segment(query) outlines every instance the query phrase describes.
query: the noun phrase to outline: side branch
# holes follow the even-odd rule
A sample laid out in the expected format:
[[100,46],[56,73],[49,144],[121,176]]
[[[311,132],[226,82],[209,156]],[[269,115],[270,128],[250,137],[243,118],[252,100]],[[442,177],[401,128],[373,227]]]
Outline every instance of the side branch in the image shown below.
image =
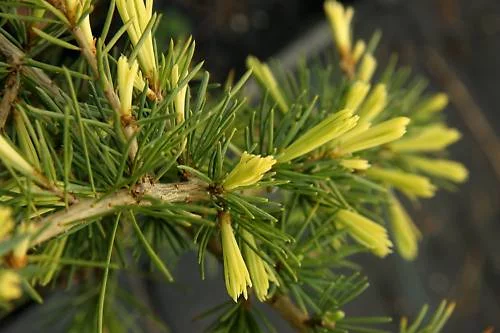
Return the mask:
[[[73,27],[72,33],[81,50],[83,56],[89,65],[96,80],[98,80],[102,82],[104,93],[111,107],[117,115],[121,116],[120,105],[120,100],[111,82],[105,77],[100,75],[96,54],[94,49],[91,49],[82,31],[79,27]],[[134,123],[123,125],[123,130],[127,140],[133,137],[137,129]],[[136,138],[134,138],[130,147],[129,154],[130,160],[134,160],[138,149],[138,144]]]
[[0,132],[4,127],[12,108],[13,104],[17,98],[20,86],[20,81],[17,69],[14,69],[8,76],[6,80],[5,85],[3,96],[0,102]]
[[152,204],[151,200],[156,200],[164,202],[188,202],[205,200],[209,198],[206,184],[198,182],[187,182],[183,183],[161,184],[154,184],[142,183],[130,189],[123,189],[111,194],[104,195],[97,199],[84,199],[64,210],[59,211],[44,218],[36,224],[35,236],[31,242],[32,246],[37,245],[59,235],[67,233],[70,229],[91,219],[111,214],[118,209],[126,207],[143,206],[149,206]]
[[20,72],[27,78],[33,81],[37,85],[41,87],[52,95],[56,99],[61,102],[65,102],[64,94],[60,88],[46,75],[44,71],[38,68],[22,65],[25,57],[25,53],[16,46],[10,41],[2,34],[0,32],[0,53],[4,54],[5,57],[9,59],[10,63],[20,66]]
[[285,295],[277,294],[267,301],[267,302],[273,309],[279,313],[282,318],[289,322],[289,324],[297,330],[297,332],[309,332],[311,327],[307,324],[310,322],[310,317],[295,305],[289,297]]

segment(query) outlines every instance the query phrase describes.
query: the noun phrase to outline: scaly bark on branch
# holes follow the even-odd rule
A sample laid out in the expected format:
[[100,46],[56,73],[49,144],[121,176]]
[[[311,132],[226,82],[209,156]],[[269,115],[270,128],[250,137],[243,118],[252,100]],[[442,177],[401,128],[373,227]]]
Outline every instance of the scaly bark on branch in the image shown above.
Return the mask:
[[17,98],[20,86],[20,82],[17,69],[14,69],[8,76],[6,80],[5,85],[3,96],[0,102],[0,131],[3,129],[11,111],[13,104]]
[[3,35],[0,32],[0,53],[4,54],[5,57],[8,58],[10,63],[14,65],[20,66],[20,71],[23,76],[33,81],[36,85],[41,87],[57,100],[60,102],[65,102],[64,93],[41,69],[22,65],[26,54],[16,46]]
[[64,210],[59,211],[45,217],[40,221],[36,223],[35,237],[31,241],[32,246],[37,245],[59,235],[65,234],[80,223],[87,221],[92,218],[111,214],[120,208],[126,207],[143,206],[147,206],[151,205],[150,199],[166,202],[182,202],[201,201],[209,198],[206,184],[193,181],[191,182],[164,184],[153,184],[145,182],[135,186],[131,189],[122,189],[115,192],[96,199],[92,198],[82,199],[77,203]]

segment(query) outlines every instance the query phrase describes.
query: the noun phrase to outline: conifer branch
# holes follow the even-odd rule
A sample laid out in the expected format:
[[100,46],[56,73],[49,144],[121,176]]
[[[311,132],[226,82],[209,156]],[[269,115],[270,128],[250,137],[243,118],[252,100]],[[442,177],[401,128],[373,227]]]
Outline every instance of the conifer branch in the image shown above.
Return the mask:
[[311,328],[308,323],[310,319],[308,315],[299,309],[292,301],[287,295],[276,294],[269,300],[267,302],[271,307],[279,313],[282,318],[289,322],[289,324],[297,330],[297,332],[309,332],[310,328]]
[[56,99],[60,101],[64,101],[63,97],[64,93],[45,73],[43,70],[29,66],[25,66],[23,62],[25,58],[25,53],[16,46],[3,35],[0,32],[0,51],[9,61],[12,66],[18,66],[21,73],[22,74],[34,82],[39,86],[48,92]]
[[[154,35],[160,16],[153,12],[153,0],[111,1],[102,34],[93,34],[91,25],[93,0],[32,0],[28,9],[12,1],[6,3],[6,28],[0,34],[1,71],[4,84],[0,108],[0,127],[7,126],[0,137],[1,182],[0,235],[2,253],[7,260],[0,269],[0,303],[21,298],[21,280],[29,282],[27,295],[40,300],[35,288],[67,276],[66,264],[75,272],[75,260],[108,270],[115,265],[112,253],[114,238],[129,251],[140,245],[168,280],[172,279],[158,251],[167,241],[176,256],[191,243],[196,246],[203,278],[205,255],[210,251],[223,265],[227,293],[234,301],[215,308],[221,314],[211,327],[215,331],[259,331],[257,302],[266,303],[298,332],[325,331],[379,331],[368,326],[390,322],[388,317],[347,317],[342,309],[368,287],[367,279],[354,271],[351,275],[335,267],[352,267],[349,256],[364,250],[383,258],[391,253],[393,246],[407,261],[417,257],[420,232],[393,193],[397,191],[412,197],[432,197],[441,180],[461,183],[468,177],[462,164],[435,155],[460,138],[459,131],[446,127],[440,114],[449,100],[444,94],[421,96],[424,86],[404,80],[394,65],[387,66],[381,81],[374,75],[378,63],[373,56],[378,39],[377,33],[368,44],[352,35],[353,10],[333,0],[324,3],[340,59],[335,64],[305,63],[292,73],[281,72],[249,56],[248,65],[266,93],[260,102],[246,103],[245,93],[239,93],[251,71],[234,84],[229,80],[224,91],[211,88],[208,71],[202,74],[200,84],[191,84],[203,64],[191,66],[196,44],[190,39],[183,45],[172,42],[165,53],[158,52]],[[79,307],[76,317],[98,305],[98,330],[128,331],[115,327],[117,314],[106,307],[122,300],[107,285],[119,279],[103,278],[100,302]],[[47,59],[44,63],[31,58],[52,45],[81,52],[78,60],[68,69],[62,59]],[[427,326],[438,333],[454,308],[443,303]],[[122,210],[130,215],[137,238],[130,240],[128,229],[116,228]],[[107,39],[115,8],[124,22],[112,38]],[[68,330],[95,331],[95,321],[75,322]],[[68,88],[60,89],[48,75],[64,73]],[[126,31],[133,52],[114,48]],[[30,245],[32,253],[46,259],[25,269]],[[90,98],[77,92],[89,79],[95,81]],[[82,279],[81,292],[95,288],[95,280]],[[26,41],[24,32],[32,33],[37,41]],[[14,122],[4,122],[14,107]],[[102,244],[111,243],[104,258]],[[113,219],[116,224],[111,238],[109,232]],[[400,333],[408,332],[403,321]],[[255,296],[247,302],[249,291]],[[28,22],[49,23],[42,26]]]
[[8,76],[6,80],[2,99],[0,102],[0,132],[4,127],[6,122],[19,92],[20,86],[20,82],[17,69],[14,69]]
[[[53,5],[67,15],[70,23],[72,25],[69,29],[78,45],[80,48],[82,56],[85,58],[93,74],[96,81],[101,82],[103,88],[104,94],[110,105],[117,115],[121,117],[121,105],[120,100],[112,84],[107,77],[101,75],[99,70],[98,61],[96,55],[95,44],[95,38],[92,44],[90,45],[87,37],[82,29],[74,23],[79,18],[70,17],[69,9],[64,6],[63,2],[57,1],[51,1]],[[123,119],[122,123],[123,131],[127,140],[131,139],[132,141],[130,145],[129,152],[130,160],[134,160],[137,153],[138,147],[137,139],[134,137],[137,127],[133,118],[129,116],[127,119]]]
[[[311,328],[319,328],[321,327],[331,329],[335,329],[335,323],[331,321],[325,321],[311,317],[311,316],[304,312],[293,302],[289,296],[279,293],[275,293],[272,297],[265,301],[271,308],[279,314],[279,316],[289,323],[296,331],[302,333],[309,332]],[[222,263],[222,247],[220,242],[215,238],[211,238],[207,245],[207,249],[211,253]],[[191,228],[187,228],[187,232],[192,236],[194,236]]]
[[83,199],[66,209],[50,215],[44,218],[36,224],[35,236],[31,242],[32,246],[42,243],[52,238],[66,233],[71,229],[80,223],[84,223],[90,219],[111,214],[120,208],[128,207],[147,206],[151,205],[152,201],[167,202],[188,202],[205,200],[208,198],[207,185],[198,181],[193,181],[189,182],[165,184],[152,184],[147,182],[143,182],[135,186],[131,189],[121,189],[111,194],[103,195],[99,198],[95,199],[93,198]]
[[[20,73],[32,80],[38,85],[51,92],[54,98],[62,100],[63,92],[45,73],[43,70],[24,65],[25,53],[17,47],[2,34],[0,32],[0,51],[8,59],[9,63],[13,69],[11,73],[7,76],[3,96],[0,102],[0,132],[4,127],[6,122],[20,91],[21,85],[21,80]],[[52,184],[41,175],[40,178],[44,180],[39,183],[40,186],[61,198],[64,198],[64,192],[54,184]],[[70,203],[73,203],[77,200],[72,196],[70,196]]]

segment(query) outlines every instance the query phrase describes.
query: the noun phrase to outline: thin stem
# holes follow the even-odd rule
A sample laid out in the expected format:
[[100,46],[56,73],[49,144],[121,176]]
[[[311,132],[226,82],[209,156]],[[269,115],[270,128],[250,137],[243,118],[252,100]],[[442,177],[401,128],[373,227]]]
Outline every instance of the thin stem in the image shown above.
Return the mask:
[[139,226],[133,213],[130,213],[130,217],[132,222],[133,227],[138,237],[144,248],[144,249],[160,272],[164,275],[168,282],[172,282],[174,280],[172,275],[166,266],[161,259],[153,249],[142,232]]
[[[121,115],[120,99],[114,89],[113,84],[105,76],[101,76],[100,74],[94,45],[90,45],[83,32],[78,26],[72,26],[71,29],[72,34],[80,48],[83,56],[86,60],[90,67],[96,81],[101,81],[104,93],[111,107],[119,117]],[[123,124],[123,130],[126,138],[132,140],[129,151],[130,160],[134,160],[137,153],[138,147],[137,141],[135,137],[135,132],[138,131],[134,121],[128,121],[127,124]],[[64,6],[62,3],[54,2],[60,11],[65,12]],[[70,20],[71,24],[76,24]]]
[[110,265],[111,259],[115,238],[117,232],[118,226],[120,220],[121,214],[118,214],[116,218],[115,222],[111,236],[107,256],[105,269],[104,273],[102,286],[99,298],[98,315],[98,332],[101,333],[103,332],[103,322],[104,312],[105,298]]
[[269,300],[267,302],[273,309],[279,313],[282,318],[289,322],[289,324],[297,330],[297,332],[309,332],[312,327],[307,324],[310,323],[310,317],[294,304],[290,298],[286,295],[276,294]]

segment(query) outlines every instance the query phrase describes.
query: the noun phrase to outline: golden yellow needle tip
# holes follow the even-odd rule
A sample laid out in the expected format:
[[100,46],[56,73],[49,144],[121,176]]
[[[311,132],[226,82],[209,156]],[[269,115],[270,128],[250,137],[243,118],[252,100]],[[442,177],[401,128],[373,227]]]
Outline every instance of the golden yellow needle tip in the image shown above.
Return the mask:
[[362,102],[363,102],[368,93],[370,89],[370,84],[362,81],[356,81],[350,88],[348,92],[346,97],[345,108],[348,109],[353,110],[355,113]]
[[366,171],[366,175],[370,178],[394,187],[410,195],[427,198],[434,196],[436,188],[427,177],[422,176],[394,169],[387,169],[379,167],[372,167]]
[[21,278],[15,271],[7,270],[0,270],[0,300],[9,301],[17,299],[22,296],[21,282]]
[[284,150],[277,158],[278,162],[281,163],[287,162],[306,154],[339,137],[356,126],[359,117],[354,115],[352,110],[348,109],[345,109],[329,116],[318,124],[310,129]]
[[230,297],[236,302],[239,296],[243,295],[246,300],[248,296],[247,287],[252,287],[252,284],[247,267],[244,261],[237,243],[235,237],[231,223],[230,213],[224,212],[219,215],[219,221],[221,232],[221,239],[223,258],[225,283],[227,291]]
[[4,206],[0,206],[0,240],[4,240],[5,238],[9,237],[14,227],[14,222],[12,218],[12,209],[9,207]]
[[413,222],[409,215],[399,201],[395,197],[391,197],[389,210],[390,214],[390,220],[391,224],[397,251],[401,256],[403,258],[410,261],[415,259],[418,254],[418,242],[422,237],[420,232]]
[[222,184],[225,190],[230,191],[243,186],[249,186],[254,184],[261,180],[265,173],[269,171],[276,162],[273,156],[262,157],[259,155],[255,155],[244,152],[239,162],[233,169],[223,182]]
[[363,159],[345,159],[340,161],[340,163],[344,168],[354,170],[364,170],[369,169],[370,165],[368,161]]
[[356,134],[347,133],[346,138],[339,137],[337,150],[338,154],[344,155],[380,146],[399,139],[406,133],[406,128],[410,121],[410,119],[406,117],[397,117],[383,122],[372,127],[370,123],[362,123],[352,131]]
[[283,93],[280,88],[276,79],[268,65],[260,61],[254,56],[248,56],[246,61],[247,65],[247,68],[251,69],[254,75],[262,86],[266,89],[277,104],[280,109],[283,113],[287,113],[289,109],[288,104],[285,98]]
[[415,156],[409,156],[404,159],[412,166],[412,167],[430,176],[446,179],[454,182],[461,183],[467,180],[468,176],[468,171],[466,167],[462,164],[458,162],[449,160],[441,159],[428,158]]
[[374,119],[383,111],[387,104],[387,90],[385,84],[377,84],[371,92],[363,104],[359,109],[358,114],[360,117],[360,123],[366,123],[370,122]]
[[338,2],[333,0],[329,0],[324,2],[324,10],[327,16],[334,38],[334,40],[340,53],[342,57],[344,57],[350,54],[352,45],[351,36],[351,23],[354,12],[351,7],[345,8]]
[[391,253],[392,243],[388,237],[387,230],[382,226],[359,214],[345,209],[340,209],[335,216],[336,221],[340,226],[345,227],[351,236],[359,243],[368,248],[371,252],[380,257],[384,257]]
[[263,303],[268,297],[268,293],[270,282],[274,282],[277,285],[279,285],[278,281],[268,263],[263,260],[253,249],[258,249],[254,236],[247,231],[243,231],[242,236],[246,241],[243,245],[243,251],[252,282],[253,289],[258,299]]
[[146,0],[146,3],[142,0],[117,0],[116,3],[118,10],[124,24],[128,23],[127,29],[128,35],[133,47],[137,47],[141,38],[144,38],[137,55],[142,72],[146,77],[154,82],[157,76],[156,63],[156,55],[154,51],[153,40],[151,30],[146,33],[146,29],[153,16],[153,0]]
[[120,111],[122,116],[131,116],[132,112],[132,98],[133,94],[134,84],[138,75],[138,63],[134,60],[130,65],[126,56],[122,55],[118,60],[117,66],[118,88],[118,92],[120,99]]
[[391,144],[391,149],[396,152],[431,152],[443,150],[443,149],[459,140],[461,136],[460,132],[457,129],[449,128],[441,124],[437,124],[417,129],[404,138]]
[[370,82],[375,72],[377,66],[377,62],[375,58],[369,53],[367,53],[363,58],[358,71],[358,79],[364,82]]

